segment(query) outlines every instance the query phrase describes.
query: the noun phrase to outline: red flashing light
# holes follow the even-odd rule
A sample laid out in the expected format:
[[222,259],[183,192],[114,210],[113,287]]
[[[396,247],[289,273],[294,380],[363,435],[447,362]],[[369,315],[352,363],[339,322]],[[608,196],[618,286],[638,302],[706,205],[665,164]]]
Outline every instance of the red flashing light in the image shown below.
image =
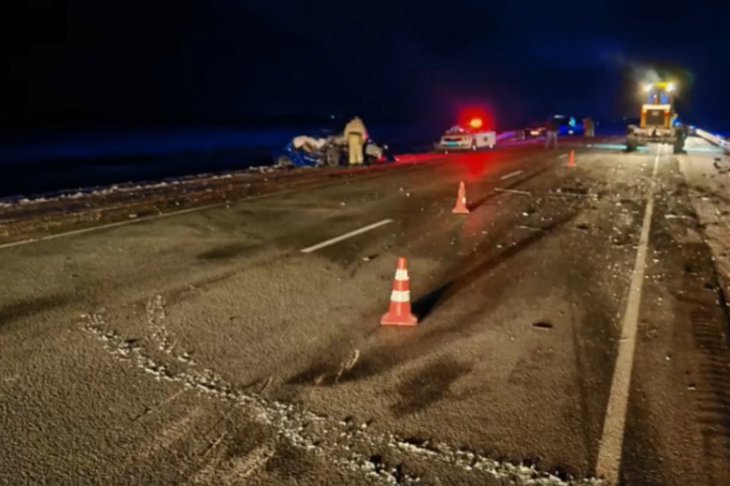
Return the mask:
[[474,106],[460,109],[458,115],[458,125],[465,129],[474,131],[493,130],[495,126],[493,113],[487,107],[482,107]]

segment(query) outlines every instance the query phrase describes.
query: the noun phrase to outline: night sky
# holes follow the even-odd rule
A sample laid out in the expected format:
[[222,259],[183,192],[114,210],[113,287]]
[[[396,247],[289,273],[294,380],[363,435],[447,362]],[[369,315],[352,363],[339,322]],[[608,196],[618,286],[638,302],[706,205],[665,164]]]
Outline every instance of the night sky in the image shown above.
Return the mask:
[[430,1],[398,0],[343,1],[339,0],[202,1],[25,0],[4,3],[1,14],[3,69],[0,121],[6,129],[35,129],[39,127],[75,125],[218,124],[256,123],[271,120],[359,114],[370,120],[401,122],[446,122],[462,108],[474,105],[491,107],[501,128],[515,127],[555,112],[606,117],[637,114],[637,82],[655,74],[671,73],[682,85],[680,108],[687,121],[726,130],[730,124],[726,94],[730,75],[730,34],[726,27],[730,6],[710,7],[711,3],[626,0],[587,2],[543,1],[495,2],[475,0]]

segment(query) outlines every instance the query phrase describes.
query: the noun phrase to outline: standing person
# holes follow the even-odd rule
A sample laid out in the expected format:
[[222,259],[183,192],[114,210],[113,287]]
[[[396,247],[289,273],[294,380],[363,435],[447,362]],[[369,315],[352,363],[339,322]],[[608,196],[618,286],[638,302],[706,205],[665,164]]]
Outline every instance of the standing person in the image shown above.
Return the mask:
[[545,148],[550,148],[551,142],[556,150],[558,147],[558,135],[560,127],[559,121],[555,117],[551,117],[547,123],[547,135]]
[[583,120],[584,132],[584,137],[589,138],[594,138],[595,136],[595,124],[592,118],[588,117]]
[[351,165],[362,165],[364,161],[364,145],[368,138],[368,134],[363,122],[359,117],[355,117],[347,124],[344,131],[344,135],[348,145],[349,163]]

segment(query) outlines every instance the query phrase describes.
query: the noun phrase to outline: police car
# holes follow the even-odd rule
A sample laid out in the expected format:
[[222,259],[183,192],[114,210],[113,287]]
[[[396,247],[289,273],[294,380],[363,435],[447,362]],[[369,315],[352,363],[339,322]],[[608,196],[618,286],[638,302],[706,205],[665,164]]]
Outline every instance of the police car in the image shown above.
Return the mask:
[[482,148],[494,148],[496,144],[496,132],[486,130],[482,130],[482,124],[480,119],[475,119],[470,121],[469,128],[464,128],[459,126],[455,126],[448,130],[441,138],[436,147],[440,150],[446,151],[453,150],[471,150],[475,151]]

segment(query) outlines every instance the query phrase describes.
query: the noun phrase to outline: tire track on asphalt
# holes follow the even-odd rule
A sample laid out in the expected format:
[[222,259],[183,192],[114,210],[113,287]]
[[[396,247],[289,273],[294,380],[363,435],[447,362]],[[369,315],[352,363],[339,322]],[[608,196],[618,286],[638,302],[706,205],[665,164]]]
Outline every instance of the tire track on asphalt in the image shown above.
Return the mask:
[[[491,251],[494,244],[515,228],[512,224],[505,226],[496,232],[490,231],[490,237],[459,254],[458,261],[445,264],[446,269],[435,279],[435,283],[418,295],[413,302],[413,311],[424,320],[476,282],[517,255],[563,228],[576,218],[585,204],[586,198],[568,198],[561,212],[562,216],[534,229],[530,233],[519,238],[512,244],[495,252]],[[343,381],[357,380],[383,372],[424,352],[438,347],[444,334],[457,334],[470,325],[484,310],[482,306],[476,313],[472,312],[446,326],[440,326],[438,330],[430,329],[418,339],[419,347],[412,349],[409,344],[388,346],[383,349],[373,348],[373,335],[377,334],[377,328],[366,334],[363,346],[367,349],[352,371],[341,376]],[[289,383],[297,384],[320,383],[334,383],[343,358],[338,355],[342,345],[336,344],[333,353],[337,358],[333,360],[329,356],[313,363],[307,368],[290,378]],[[560,159],[551,157],[544,166],[535,166],[520,178],[509,181],[508,187],[519,187],[536,181],[540,191],[546,192],[544,181],[539,177],[555,169],[554,164]],[[507,197],[495,185],[499,184],[501,179],[498,173],[486,180],[478,192],[485,195],[469,204],[472,212],[476,212],[494,198]],[[415,246],[424,241],[433,241],[433,236],[424,236],[412,242]],[[452,225],[448,229],[460,228],[464,224],[462,220],[452,219]],[[550,196],[541,193],[540,198]]]
[[[539,486],[598,486],[604,484],[598,479],[565,480],[530,466],[494,460],[472,451],[452,447],[445,443],[436,441],[417,443],[390,434],[368,430],[368,424],[359,425],[314,413],[299,405],[287,404],[237,389],[214,371],[201,368],[194,364],[172,366],[152,357],[143,346],[133,346],[118,332],[110,327],[103,313],[90,313],[82,317],[81,328],[104,343],[105,349],[117,359],[129,361],[139,369],[161,381],[176,383],[187,389],[193,389],[212,399],[220,400],[242,409],[256,422],[272,428],[276,435],[294,446],[322,457],[347,470],[360,473],[376,482],[384,484],[421,484],[423,479],[404,472],[401,466],[386,463],[380,455],[368,456],[373,450],[392,451],[414,459],[439,462],[445,467],[455,467],[463,472],[498,481],[509,480],[512,485]],[[149,305],[161,319],[160,298],[155,295]],[[178,351],[167,347],[163,353],[175,362]]]

